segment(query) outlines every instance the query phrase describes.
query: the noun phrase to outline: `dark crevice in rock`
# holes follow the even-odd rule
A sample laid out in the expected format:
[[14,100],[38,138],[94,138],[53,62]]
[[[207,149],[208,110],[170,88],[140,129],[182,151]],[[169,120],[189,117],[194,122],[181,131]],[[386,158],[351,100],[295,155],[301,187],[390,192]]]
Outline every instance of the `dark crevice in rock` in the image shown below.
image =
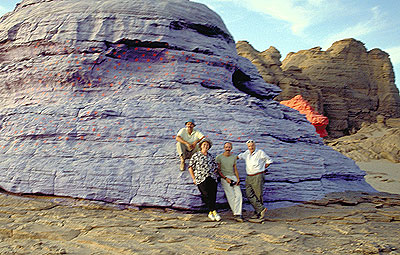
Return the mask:
[[209,89],[221,89],[224,87],[220,86],[216,85],[217,84],[212,84],[208,82],[202,82],[200,83],[201,85],[202,86]]
[[166,42],[150,41],[141,41],[136,39],[134,40],[123,38],[114,43],[113,43],[106,41],[105,40],[105,45],[108,47],[113,46],[116,44],[124,44],[128,47],[138,47],[157,48],[168,48],[169,46],[170,45]]
[[[19,138],[25,138],[25,139],[29,138],[32,140],[43,140],[51,138],[55,138],[55,140],[57,140],[56,138],[60,137],[61,135],[66,136],[60,133],[53,133],[51,134],[39,134],[31,135],[31,134],[16,136],[16,140]],[[74,138],[78,137],[77,133],[70,133],[66,135],[70,138]]]
[[[124,38],[114,42],[104,41],[105,47],[106,45],[106,50],[105,56],[116,59],[120,59],[120,58],[117,53],[121,51],[122,49],[125,51],[131,52],[135,48],[142,48],[161,49],[182,50],[184,49],[177,47],[169,45],[167,42],[149,41],[141,41],[137,39],[131,40],[133,39],[128,39]],[[121,45],[123,45],[127,48],[121,48]]]
[[234,43],[234,42],[233,38],[218,27],[216,26],[205,24],[199,24],[189,23],[182,20],[178,20],[180,21],[172,21],[169,26],[170,29],[177,30],[190,29],[194,30],[199,33],[209,37],[218,37],[224,40],[228,43]]
[[283,202],[296,203],[304,203],[304,201],[298,200],[293,200],[287,199],[289,200],[282,199],[278,199],[276,200],[269,200],[268,203],[276,203],[280,202],[283,203],[281,202],[285,203]]
[[364,177],[362,175],[356,176],[358,175],[342,175],[344,174],[338,175],[340,174],[330,173],[332,174],[328,174],[322,175],[322,178],[329,179],[334,179],[350,181],[358,180],[362,180]]
[[100,116],[103,118],[116,117],[120,117],[123,115],[119,112],[118,112],[111,110],[104,110],[101,114]]
[[196,48],[192,50],[192,52],[205,54],[208,55],[214,55],[214,52],[213,52],[209,50],[204,50],[197,48]]
[[241,91],[252,96],[258,97],[257,96],[257,95],[250,90],[245,84],[251,80],[250,76],[246,75],[244,72],[239,69],[235,71],[232,76],[232,82],[235,87]]
[[[249,95],[257,98],[262,100],[266,99],[271,100],[274,96],[275,98],[275,94],[271,95],[271,93],[265,93],[265,92],[262,88],[255,86],[253,88],[253,84],[250,82],[252,81],[251,77],[239,69],[236,69],[232,76],[232,82],[235,87],[239,90]],[[260,106],[261,108],[265,108],[265,106]]]
[[281,135],[283,136],[279,136],[272,134],[261,134],[262,137],[266,136],[267,137],[271,137],[275,139],[281,141],[279,142],[290,143],[305,142],[308,144],[322,144],[323,142],[319,140],[316,140],[311,137],[292,137],[284,136],[284,134]]
[[14,41],[16,39],[16,35],[17,35],[19,29],[23,23],[21,22],[22,23],[18,23],[13,26],[13,27],[8,30],[8,40]]
[[[271,182],[275,182],[279,181],[281,183],[287,183],[291,184],[298,183],[321,181],[325,179],[328,180],[338,180],[355,181],[362,180],[363,178],[363,176],[358,176],[340,175],[337,174],[333,175],[323,175],[319,178],[313,178],[301,179],[297,179],[293,178],[292,180],[277,180],[275,179],[272,181],[265,180],[266,183]],[[266,174],[267,176],[269,175],[267,174]]]
[[[131,40],[133,39],[128,39],[124,38],[114,42],[103,41],[107,48],[107,50],[111,49],[113,49],[109,52],[113,54],[119,44],[124,44],[124,45],[129,48],[127,49],[136,47],[147,48],[161,48],[180,51],[178,50],[185,50],[184,48],[172,45],[166,42],[152,41],[142,41],[137,39]],[[212,55],[215,53],[207,49],[194,48],[196,49],[189,50],[192,52],[199,53],[207,55]],[[107,56],[116,58],[111,54],[107,54]]]

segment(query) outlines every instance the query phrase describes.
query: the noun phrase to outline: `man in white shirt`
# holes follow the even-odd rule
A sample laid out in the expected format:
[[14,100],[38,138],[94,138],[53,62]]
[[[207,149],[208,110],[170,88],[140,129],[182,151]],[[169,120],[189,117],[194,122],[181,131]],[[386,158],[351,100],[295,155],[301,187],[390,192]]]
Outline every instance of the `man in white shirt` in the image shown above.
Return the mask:
[[180,164],[180,170],[183,171],[185,170],[185,161],[186,159],[190,159],[195,152],[199,151],[198,143],[203,139],[206,137],[199,131],[193,128],[197,125],[195,125],[195,121],[193,119],[189,119],[189,120],[185,122],[185,128],[180,129],[176,137],[177,142],[176,147],[177,145],[177,152],[180,158],[181,163]]
[[238,155],[238,159],[242,159],[245,160],[247,177],[245,186],[247,198],[255,210],[255,215],[251,218],[262,220],[264,217],[267,210],[264,206],[262,192],[263,194],[264,173],[269,165],[273,162],[267,154],[263,150],[256,149],[256,145],[253,140],[249,140],[246,142],[248,150]]

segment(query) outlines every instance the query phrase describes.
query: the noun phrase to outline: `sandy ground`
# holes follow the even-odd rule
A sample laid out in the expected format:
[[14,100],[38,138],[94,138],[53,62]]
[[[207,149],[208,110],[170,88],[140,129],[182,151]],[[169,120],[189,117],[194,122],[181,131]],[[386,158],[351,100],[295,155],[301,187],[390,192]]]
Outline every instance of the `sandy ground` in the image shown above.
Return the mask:
[[[247,221],[240,223],[233,221],[230,211],[221,211],[222,221],[218,222],[209,221],[204,213],[193,213],[151,208],[139,210],[75,199],[61,198],[23,197],[0,193],[0,255],[23,254],[95,254],[100,255],[161,254],[253,254],[257,255],[276,254],[400,254],[400,195],[385,193],[368,194],[359,192],[330,193],[325,199],[314,201],[291,207],[269,210],[263,223],[252,223]],[[249,217],[249,212],[245,212],[245,217]]]
[[374,160],[367,162],[355,162],[362,170],[366,171],[367,175],[365,177],[366,181],[373,187],[377,190],[382,192],[386,192],[396,194],[400,194],[400,163],[393,163],[387,160]]

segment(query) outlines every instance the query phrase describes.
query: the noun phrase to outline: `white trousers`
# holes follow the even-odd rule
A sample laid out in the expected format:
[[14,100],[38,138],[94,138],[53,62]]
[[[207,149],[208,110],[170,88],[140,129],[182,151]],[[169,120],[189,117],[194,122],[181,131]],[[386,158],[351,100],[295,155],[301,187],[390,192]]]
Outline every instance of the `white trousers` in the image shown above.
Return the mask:
[[[221,184],[223,188],[230,207],[234,215],[242,215],[242,193],[240,187],[240,186],[233,185],[235,186],[230,186],[230,185],[225,179],[221,179]],[[232,180],[237,181],[237,180],[236,176],[225,176],[228,178]]]

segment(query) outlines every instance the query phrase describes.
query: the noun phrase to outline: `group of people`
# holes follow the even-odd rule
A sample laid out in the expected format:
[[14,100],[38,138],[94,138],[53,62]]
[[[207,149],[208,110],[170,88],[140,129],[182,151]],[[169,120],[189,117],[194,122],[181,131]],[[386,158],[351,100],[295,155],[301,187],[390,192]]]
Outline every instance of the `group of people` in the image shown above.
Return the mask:
[[264,174],[267,167],[273,162],[267,154],[262,150],[256,148],[256,143],[252,140],[248,140],[246,143],[248,150],[237,155],[232,153],[233,144],[229,142],[224,143],[224,152],[216,157],[208,151],[214,144],[199,131],[195,129],[196,125],[194,119],[190,119],[185,122],[185,128],[180,129],[176,137],[177,143],[177,151],[180,158],[180,167],[181,171],[185,171],[185,160],[189,159],[188,170],[193,181],[201,193],[202,199],[209,211],[208,216],[212,221],[220,221],[221,217],[216,210],[217,181],[219,176],[230,207],[236,221],[243,222],[242,209],[242,195],[240,187],[240,180],[237,168],[237,159],[245,160],[247,175],[245,181],[245,185],[246,195],[250,203],[254,207],[255,213],[251,218],[254,220],[262,220],[267,210],[264,206],[262,192],[263,194]]

